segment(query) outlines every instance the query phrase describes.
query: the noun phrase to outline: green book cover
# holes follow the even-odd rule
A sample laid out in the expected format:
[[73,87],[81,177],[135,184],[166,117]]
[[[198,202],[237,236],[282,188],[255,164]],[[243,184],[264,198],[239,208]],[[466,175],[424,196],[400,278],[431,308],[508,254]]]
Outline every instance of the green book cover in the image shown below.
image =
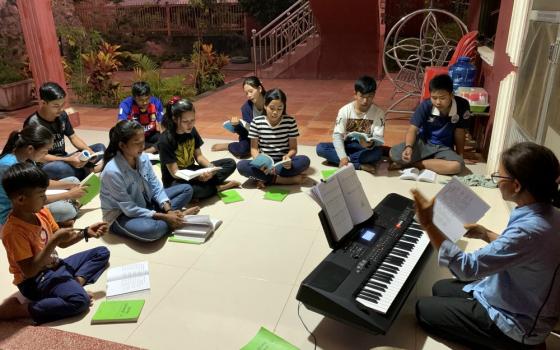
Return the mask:
[[88,203],[99,194],[100,190],[100,179],[92,171],[85,179],[81,181],[81,185],[85,186],[86,193],[79,199],[80,205],[84,205]]
[[326,181],[326,180],[334,174],[338,169],[331,169],[327,170],[323,170],[321,171],[322,179]]
[[106,300],[101,303],[93,316],[91,320],[91,324],[113,323],[126,322],[137,322],[145,302],[145,300]]
[[196,244],[200,244],[204,243],[206,239],[204,237],[198,238],[200,237],[188,237],[177,235],[171,235],[168,240],[170,242],[181,243]]
[[240,349],[242,350],[300,350],[282,338],[263,327],[261,327],[257,334],[252,338],[250,342]]
[[275,201],[281,202],[282,201],[288,196],[289,190],[278,188],[270,188],[265,192],[264,197],[265,199]]
[[241,196],[236,190],[232,189],[224,191],[218,193],[218,195],[222,200],[225,204],[227,204],[242,201],[244,200]]

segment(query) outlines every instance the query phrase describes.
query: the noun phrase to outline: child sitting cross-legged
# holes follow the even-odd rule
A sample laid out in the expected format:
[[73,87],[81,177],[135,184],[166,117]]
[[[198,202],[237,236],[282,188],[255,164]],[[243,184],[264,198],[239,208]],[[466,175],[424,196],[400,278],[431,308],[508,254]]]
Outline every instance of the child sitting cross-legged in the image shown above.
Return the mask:
[[66,248],[84,239],[87,243],[88,238],[97,238],[105,234],[108,228],[107,223],[99,222],[80,230],[69,228],[59,229],[48,208],[44,207],[46,200],[45,191],[49,183],[48,175],[41,169],[30,163],[19,163],[10,167],[3,176],[2,184],[12,203],[12,210],[3,229],[3,242],[7,255],[10,271],[14,276],[13,282],[24,297],[32,301],[28,304],[21,304],[14,298],[7,299],[0,306],[0,319],[31,317],[35,323],[40,324],[78,315],[88,310],[92,303],[92,296],[82,287],[86,284],[94,283],[106,268],[110,253],[106,247],[98,247],[78,253],[64,259],[59,258],[56,247]]
[[280,166],[274,167],[269,170],[258,167],[249,160],[242,160],[237,163],[237,169],[241,175],[257,180],[257,187],[261,188],[271,184],[301,184],[305,177],[302,173],[310,166],[310,159],[304,155],[297,155],[297,137],[299,133],[295,118],[286,114],[286,107],[287,97],[281,89],[271,89],[265,95],[265,108],[266,114],[253,119],[250,126],[249,137],[251,144],[251,156],[256,159],[261,152],[271,157],[274,162],[287,161]]

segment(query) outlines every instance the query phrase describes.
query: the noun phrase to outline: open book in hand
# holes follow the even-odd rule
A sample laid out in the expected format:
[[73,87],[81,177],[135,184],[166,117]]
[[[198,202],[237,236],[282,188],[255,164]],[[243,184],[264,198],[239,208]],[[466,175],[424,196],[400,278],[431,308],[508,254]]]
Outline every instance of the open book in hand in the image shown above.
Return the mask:
[[104,154],[104,151],[101,151],[92,153],[88,152],[90,151],[85,150],[81,151],[80,158],[81,161],[96,162],[102,158]]
[[[100,190],[100,181],[98,176],[92,172],[87,177],[82,180],[80,184],[84,187],[84,191],[86,192],[83,196],[78,199],[78,201],[82,206],[88,203],[99,194]],[[68,189],[47,189],[45,193],[47,196],[59,194],[68,192]]]
[[109,297],[150,289],[150,285],[148,261],[109,268],[107,274],[107,289],[106,296]]
[[239,120],[239,124],[235,125],[232,124],[230,120],[228,120],[223,123],[223,127],[227,130],[233,133],[235,132],[235,127],[238,126],[239,126],[247,130],[248,132],[249,128],[249,125],[245,120],[241,119]]
[[184,243],[192,243],[199,244],[205,242],[211,235],[222,223],[222,221],[218,219],[213,219],[208,216],[210,215],[186,215],[183,219],[184,222],[183,226],[173,231],[173,237],[169,240]]
[[212,166],[212,167],[203,168],[195,170],[183,169],[179,170],[174,174],[178,177],[187,181],[189,181],[201,175],[206,173],[215,172],[223,168],[219,167]]
[[353,165],[350,164],[338,170],[324,182],[321,182],[314,186],[308,194],[320,205],[324,212],[334,235],[337,241],[341,239],[354,228],[354,226],[363,222],[370,218],[373,214],[373,210],[369,202]]
[[454,177],[436,195],[433,210],[433,222],[438,229],[449,239],[454,242],[458,241],[466,232],[464,225],[470,223],[475,223],[490,209],[489,205],[485,202],[469,187],[461,183],[458,179]]
[[437,177],[437,173],[427,169],[421,171],[418,169],[413,167],[411,168],[407,168],[400,171],[401,172],[400,179],[405,180],[421,181],[426,182],[435,183]]
[[359,142],[361,140],[363,140],[367,142],[374,142],[374,145],[383,145],[384,141],[382,138],[379,138],[375,136],[366,134],[367,133],[352,131],[354,132],[347,133],[346,138]]
[[268,155],[264,153],[261,153],[251,161],[250,164],[255,167],[259,169],[263,169],[266,174],[270,173],[274,168],[276,172],[279,172],[284,164],[289,162],[292,160],[283,160],[276,162]]

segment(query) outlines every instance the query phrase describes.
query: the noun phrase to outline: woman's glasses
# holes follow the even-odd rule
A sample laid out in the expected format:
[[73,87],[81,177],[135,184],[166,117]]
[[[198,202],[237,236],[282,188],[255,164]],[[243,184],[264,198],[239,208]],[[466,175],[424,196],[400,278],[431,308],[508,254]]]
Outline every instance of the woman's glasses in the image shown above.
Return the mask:
[[501,179],[514,180],[514,178],[512,177],[507,176],[503,176],[499,175],[499,172],[495,172],[491,174],[491,179],[493,183],[498,184],[499,180]]

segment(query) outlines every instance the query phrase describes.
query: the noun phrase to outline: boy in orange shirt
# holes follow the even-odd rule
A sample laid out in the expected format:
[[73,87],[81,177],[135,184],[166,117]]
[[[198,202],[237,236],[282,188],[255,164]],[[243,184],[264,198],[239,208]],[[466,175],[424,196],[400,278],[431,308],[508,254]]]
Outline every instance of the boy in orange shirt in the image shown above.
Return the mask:
[[10,272],[14,275],[14,283],[25,297],[32,302],[28,304],[20,304],[14,299],[7,299],[0,307],[0,319],[10,319],[30,316],[37,324],[48,322],[84,313],[92,303],[91,295],[84,290],[83,285],[95,282],[106,267],[110,255],[107,247],[97,247],[71,256],[65,259],[60,259],[56,251],[56,247],[64,248],[91,237],[97,238],[105,234],[108,228],[107,223],[100,222],[80,230],[69,228],[59,228],[48,209],[44,207],[46,199],[45,192],[49,182],[48,175],[41,169],[31,163],[19,163],[9,167],[2,180],[2,184],[12,204],[12,210],[3,228],[3,241],[8,259]]

